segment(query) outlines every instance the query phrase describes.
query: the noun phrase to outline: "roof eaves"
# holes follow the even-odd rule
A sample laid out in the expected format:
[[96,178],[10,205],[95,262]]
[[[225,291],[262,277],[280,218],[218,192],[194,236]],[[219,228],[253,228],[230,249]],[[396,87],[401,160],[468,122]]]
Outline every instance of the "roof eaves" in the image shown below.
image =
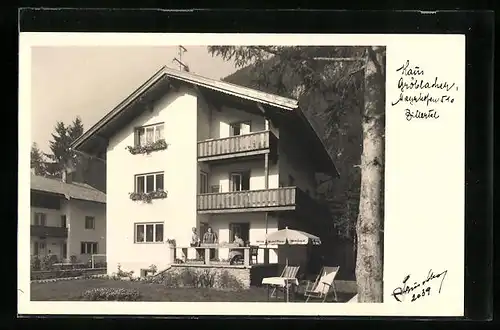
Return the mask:
[[90,137],[104,125],[120,113],[124,109],[145,92],[149,87],[153,85],[163,77],[165,73],[164,70],[167,67],[165,66],[159,70],[145,82],[121,102],[112,110],[109,112],[95,124],[83,134],[74,141],[70,146],[71,149],[76,149],[86,140]]

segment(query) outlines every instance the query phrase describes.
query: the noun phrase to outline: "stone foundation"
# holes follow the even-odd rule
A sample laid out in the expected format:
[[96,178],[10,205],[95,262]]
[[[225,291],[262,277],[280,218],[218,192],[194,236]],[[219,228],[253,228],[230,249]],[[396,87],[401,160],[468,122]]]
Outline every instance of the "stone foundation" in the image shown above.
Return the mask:
[[250,273],[251,269],[247,267],[241,266],[225,266],[221,265],[216,267],[203,265],[172,265],[170,269],[165,272],[166,274],[170,274],[173,276],[177,276],[189,270],[199,275],[209,272],[210,274],[214,274],[214,288],[222,289],[226,289],[223,284],[221,279],[224,275],[222,274],[227,273],[230,277],[235,279],[238,282],[241,289],[250,289]]

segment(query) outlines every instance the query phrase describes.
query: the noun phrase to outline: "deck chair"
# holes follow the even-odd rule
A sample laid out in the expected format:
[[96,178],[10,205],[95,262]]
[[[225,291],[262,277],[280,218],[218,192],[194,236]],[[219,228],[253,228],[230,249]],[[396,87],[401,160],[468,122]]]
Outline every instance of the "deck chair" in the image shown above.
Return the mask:
[[337,301],[337,295],[334,283],[334,280],[339,270],[339,267],[332,267],[324,266],[314,282],[310,288],[311,281],[307,286],[303,295],[306,296],[306,302],[308,302],[310,298],[321,299],[324,303],[331,289],[333,292],[335,301]]
[[[300,266],[290,266],[286,265],[283,270],[280,276],[278,277],[289,278],[293,278],[297,277],[298,272],[300,268]],[[274,287],[271,293],[271,297],[274,297],[277,289],[277,287]]]
[[351,298],[347,303],[358,303],[358,294],[357,294]]

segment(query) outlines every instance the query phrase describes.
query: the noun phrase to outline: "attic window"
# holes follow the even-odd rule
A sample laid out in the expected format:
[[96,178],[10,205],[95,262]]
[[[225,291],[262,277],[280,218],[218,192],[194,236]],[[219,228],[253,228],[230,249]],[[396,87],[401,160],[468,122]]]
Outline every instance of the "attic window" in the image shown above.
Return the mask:
[[155,124],[141,127],[135,129],[135,146],[145,146],[156,142],[164,139],[164,123]]

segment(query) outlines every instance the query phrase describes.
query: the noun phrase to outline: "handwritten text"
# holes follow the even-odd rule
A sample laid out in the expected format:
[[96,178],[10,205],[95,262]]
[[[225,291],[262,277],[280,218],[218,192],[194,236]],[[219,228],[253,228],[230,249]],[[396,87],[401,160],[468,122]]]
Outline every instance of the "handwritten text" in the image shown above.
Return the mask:
[[[458,87],[455,82],[449,82],[435,76],[430,79],[425,78],[426,73],[423,68],[417,65],[412,65],[408,59],[404,64],[399,67],[396,71],[399,75],[397,86],[399,94],[398,98],[391,102],[391,106],[395,106],[401,104],[405,104],[405,118],[409,121],[413,119],[436,119],[440,118],[439,112],[437,107],[444,104],[453,104],[455,100],[454,92],[458,91]],[[432,106],[432,110],[427,108]]]

